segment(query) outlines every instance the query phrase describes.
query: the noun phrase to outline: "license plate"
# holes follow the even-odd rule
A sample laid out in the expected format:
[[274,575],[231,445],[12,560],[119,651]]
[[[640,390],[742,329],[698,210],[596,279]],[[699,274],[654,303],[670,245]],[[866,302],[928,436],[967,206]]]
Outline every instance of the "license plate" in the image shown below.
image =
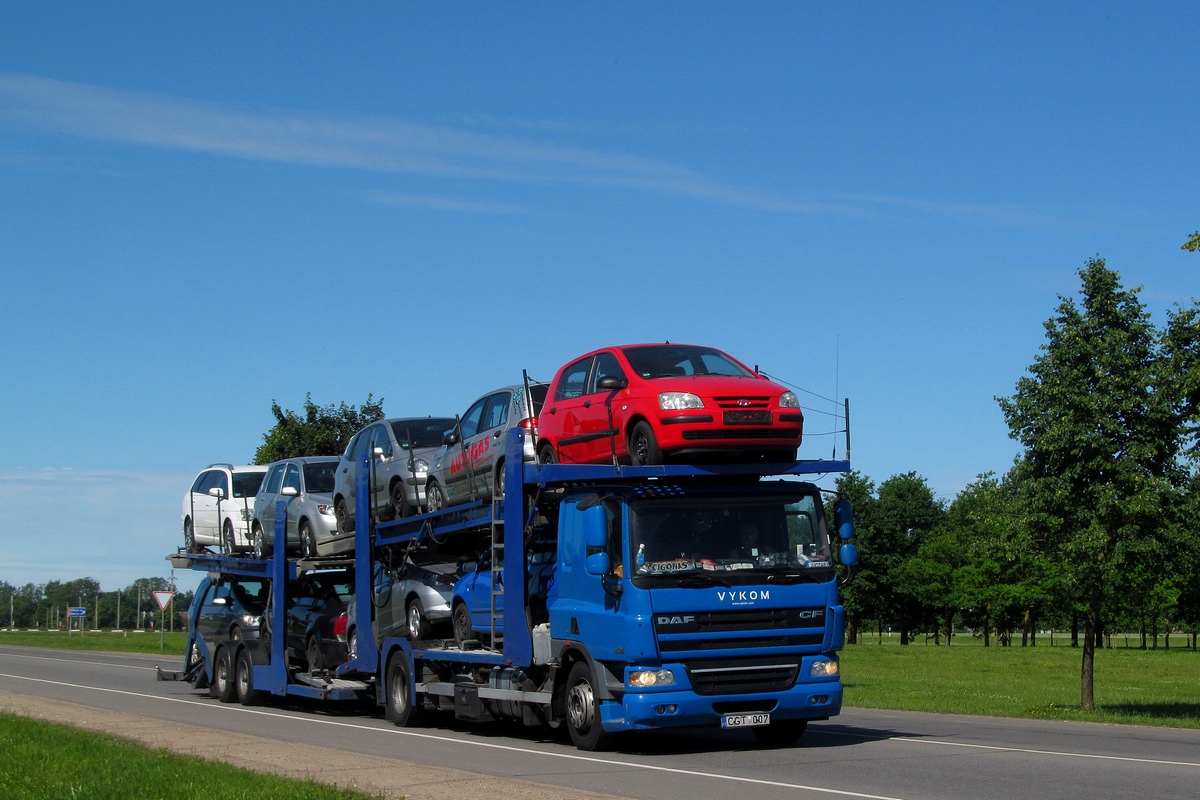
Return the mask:
[[770,714],[750,714],[748,715],[725,715],[722,719],[722,728],[728,728],[759,726],[768,725],[770,721]]
[[725,425],[772,425],[771,411],[745,410],[723,411],[723,421]]

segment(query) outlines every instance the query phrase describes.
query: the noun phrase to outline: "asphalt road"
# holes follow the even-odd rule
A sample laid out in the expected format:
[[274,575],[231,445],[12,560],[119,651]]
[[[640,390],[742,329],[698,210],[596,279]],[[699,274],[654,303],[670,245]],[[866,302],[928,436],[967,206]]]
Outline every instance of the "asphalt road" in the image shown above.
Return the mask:
[[281,748],[300,742],[371,755],[650,800],[694,800],[735,797],[739,800],[808,797],[900,798],[906,800],[989,798],[1196,798],[1200,792],[1200,731],[851,709],[830,721],[811,724],[798,746],[776,749],[759,747],[749,732],[689,731],[631,737],[617,753],[583,754],[550,733],[499,726],[471,726],[446,719],[427,729],[398,729],[377,716],[360,716],[331,704],[291,701],[253,708],[222,704],[185,684],[155,681],[154,663],[176,670],[175,659],[154,660],[141,656],[0,646],[0,689],[149,717],[278,739]]

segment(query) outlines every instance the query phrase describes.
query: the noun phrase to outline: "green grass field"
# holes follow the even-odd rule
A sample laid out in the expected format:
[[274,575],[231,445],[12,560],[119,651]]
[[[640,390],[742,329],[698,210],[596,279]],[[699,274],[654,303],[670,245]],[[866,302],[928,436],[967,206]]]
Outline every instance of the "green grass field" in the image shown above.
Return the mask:
[[311,781],[302,781],[262,774],[221,763],[150,748],[136,742],[0,712],[0,787],[5,800],[62,800],[66,798],[86,798],[90,800],[126,800],[133,797],[143,800],[346,800],[357,800],[374,796],[348,791]]
[[841,656],[845,706],[1011,717],[1078,720],[1100,722],[1200,728],[1200,653],[1179,649],[1139,650],[1120,647],[1096,651],[1094,685],[1095,711],[1084,713],[1080,708],[1081,649],[1064,646],[1070,641],[1064,637],[1051,648],[1047,639],[1040,637],[1038,647],[982,647],[965,637],[950,647],[863,644],[847,646]]
[[76,631],[69,634],[58,631],[16,631],[0,630],[0,644],[94,651],[129,652],[159,654],[164,653],[182,659],[186,645],[186,633],[177,631],[163,634],[160,648],[160,632],[128,633],[115,633],[107,631],[80,633]]

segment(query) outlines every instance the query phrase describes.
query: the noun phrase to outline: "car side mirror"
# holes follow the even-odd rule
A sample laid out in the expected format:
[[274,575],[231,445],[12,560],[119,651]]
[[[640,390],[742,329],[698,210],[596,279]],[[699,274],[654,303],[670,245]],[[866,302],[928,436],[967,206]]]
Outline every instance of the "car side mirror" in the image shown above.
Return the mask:
[[383,457],[384,455],[384,449],[381,447],[373,447],[373,455],[378,458]]
[[207,492],[211,496],[220,499],[225,497],[225,493],[223,488],[217,487],[213,487]]
[[280,494],[284,496],[293,497],[298,496],[298,489],[293,486],[285,486],[280,490]]
[[213,605],[224,606],[229,605],[229,600],[225,597],[215,597],[212,601]]
[[478,562],[474,561],[469,561],[463,563],[461,567],[462,574],[467,574],[472,573],[477,571],[478,567]]
[[443,438],[443,445],[447,446],[451,446],[458,443],[459,439],[458,434],[452,431],[446,433]]
[[627,387],[628,383],[624,378],[612,375],[608,375],[599,379],[597,383],[597,388],[604,391],[614,391],[621,390]]

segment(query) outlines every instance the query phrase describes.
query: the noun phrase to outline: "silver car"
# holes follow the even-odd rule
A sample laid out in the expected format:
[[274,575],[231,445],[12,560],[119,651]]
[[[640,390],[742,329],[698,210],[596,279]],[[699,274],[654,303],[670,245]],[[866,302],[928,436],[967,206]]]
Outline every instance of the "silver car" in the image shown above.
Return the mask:
[[[434,454],[426,485],[428,511],[474,500],[487,500],[504,495],[504,434],[512,427],[532,428],[545,399],[548,387],[544,384],[530,384],[531,404],[524,385],[507,386],[488,393],[473,403],[455,427],[447,432],[441,448]],[[527,462],[534,459],[532,436],[526,438],[524,458]]]
[[338,460],[335,456],[286,459],[272,463],[254,502],[251,539],[254,558],[270,557],[276,538],[275,523],[277,502],[282,499],[287,505],[286,541],[289,548],[298,547],[305,557],[334,555],[354,551],[354,536],[341,536],[337,531],[332,497]]
[[454,586],[459,577],[458,563],[444,554],[419,554],[414,556],[416,561],[407,558],[399,568],[391,568],[377,562],[373,574],[373,589],[375,606],[377,639],[381,641],[389,636],[404,636],[414,641],[428,639],[438,626],[448,627],[451,613],[450,601]]
[[405,517],[420,512],[426,504],[425,485],[430,457],[442,443],[444,432],[454,427],[454,418],[390,418],[373,423],[360,431],[352,438],[339,462],[333,493],[333,499],[340,535],[352,536],[355,528],[356,488],[355,478],[356,466],[364,455],[371,455],[371,507],[381,520]]

